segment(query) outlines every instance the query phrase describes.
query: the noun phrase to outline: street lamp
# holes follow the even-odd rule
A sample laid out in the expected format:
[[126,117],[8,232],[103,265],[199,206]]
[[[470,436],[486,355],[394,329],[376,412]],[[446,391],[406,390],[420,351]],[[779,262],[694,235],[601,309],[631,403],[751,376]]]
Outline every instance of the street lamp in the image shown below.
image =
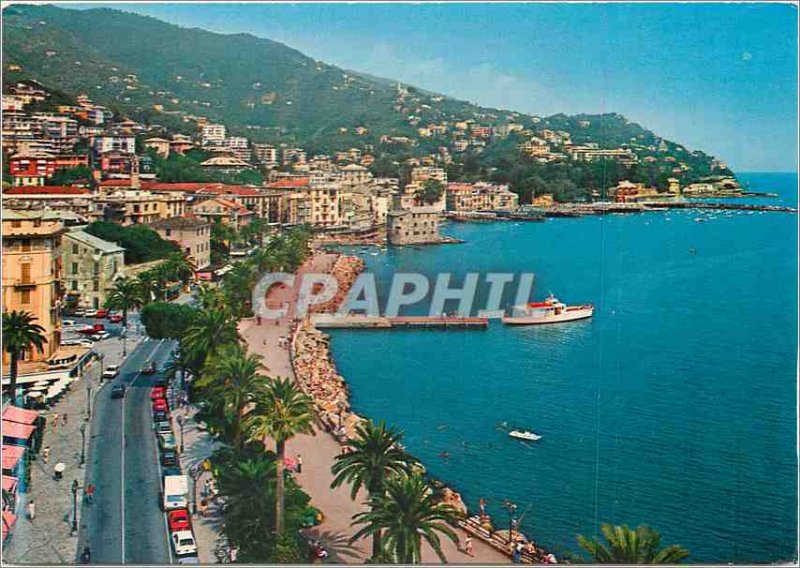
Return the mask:
[[79,482],[77,480],[73,480],[71,487],[72,492],[73,496],[73,513],[71,531],[71,535],[77,534],[78,529],[77,520],[77,495],[79,486]]
[[87,381],[86,387],[87,395],[87,413],[86,411],[87,416],[86,419],[89,420],[91,416],[91,400],[92,384]]
[[184,416],[182,415],[178,415],[177,418],[178,423],[180,427],[180,452],[183,453],[184,449]]
[[127,353],[126,349],[127,345],[127,328],[124,328],[121,333],[121,336],[123,343],[122,358],[126,357]]
[[516,522],[514,515],[517,509],[517,505],[513,503],[508,500],[504,500],[502,505],[504,509],[508,512],[509,518],[509,533],[508,542],[510,545],[513,541],[513,534]]
[[80,430],[82,438],[80,465],[85,465],[85,442],[86,422],[80,425]]

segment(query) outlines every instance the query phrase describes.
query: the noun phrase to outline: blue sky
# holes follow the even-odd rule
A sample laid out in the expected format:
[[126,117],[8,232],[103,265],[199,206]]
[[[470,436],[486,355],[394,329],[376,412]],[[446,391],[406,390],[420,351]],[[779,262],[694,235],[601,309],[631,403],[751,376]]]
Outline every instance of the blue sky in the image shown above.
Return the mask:
[[177,24],[223,32],[248,32],[285,43],[317,59],[351,69],[391,78],[478,103],[542,115],[560,112],[619,112],[670,139],[715,154],[740,171],[797,171],[797,8],[789,4],[319,4],[172,4],[118,4],[114,7],[152,16]]

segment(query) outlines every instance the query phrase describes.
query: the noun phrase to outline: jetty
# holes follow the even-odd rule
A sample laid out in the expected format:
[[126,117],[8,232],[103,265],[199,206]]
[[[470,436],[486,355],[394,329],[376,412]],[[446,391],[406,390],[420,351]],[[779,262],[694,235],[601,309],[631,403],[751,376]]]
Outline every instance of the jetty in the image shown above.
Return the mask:
[[416,316],[392,317],[357,315],[349,315],[343,316],[328,314],[316,314],[311,317],[311,323],[319,329],[446,329],[488,329],[488,318],[482,317],[442,316]]

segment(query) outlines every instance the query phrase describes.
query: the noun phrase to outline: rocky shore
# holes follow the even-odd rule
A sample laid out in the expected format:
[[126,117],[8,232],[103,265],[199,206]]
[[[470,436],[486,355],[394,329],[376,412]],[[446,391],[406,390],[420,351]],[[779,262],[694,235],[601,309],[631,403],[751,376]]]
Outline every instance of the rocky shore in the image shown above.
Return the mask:
[[363,259],[355,256],[343,255],[339,255],[330,271],[330,275],[336,279],[338,285],[336,295],[329,301],[324,303],[311,306],[309,310],[310,313],[334,313],[342,303],[350,289],[360,273],[364,271],[365,265]]

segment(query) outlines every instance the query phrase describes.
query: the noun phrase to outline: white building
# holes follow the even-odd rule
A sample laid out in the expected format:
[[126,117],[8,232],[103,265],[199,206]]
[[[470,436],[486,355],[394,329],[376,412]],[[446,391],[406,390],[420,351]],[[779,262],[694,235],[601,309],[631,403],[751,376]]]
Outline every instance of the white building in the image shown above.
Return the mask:
[[224,125],[220,124],[213,124],[209,123],[204,125],[202,129],[201,140],[201,144],[205,146],[208,145],[222,145],[226,137],[226,129]]

